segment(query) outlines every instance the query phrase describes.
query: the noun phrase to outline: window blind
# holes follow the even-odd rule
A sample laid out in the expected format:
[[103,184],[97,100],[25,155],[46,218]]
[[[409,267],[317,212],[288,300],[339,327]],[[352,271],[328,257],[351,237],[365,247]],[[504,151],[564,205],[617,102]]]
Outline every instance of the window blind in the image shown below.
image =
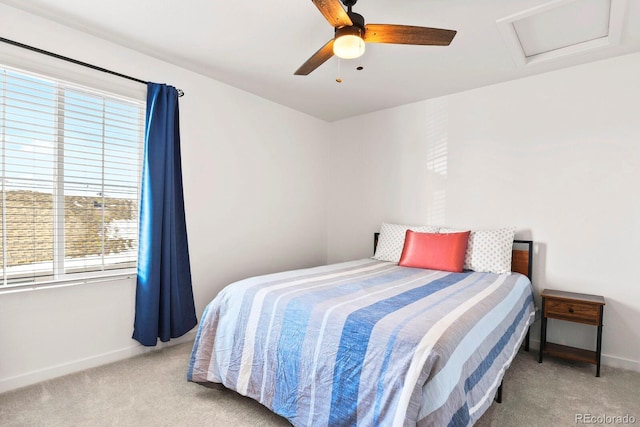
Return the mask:
[[88,278],[134,268],[137,258],[139,186],[144,122],[144,101],[125,98],[65,82],[5,67],[0,67],[0,176],[2,197],[0,201],[1,223],[0,256],[1,286],[52,282]]

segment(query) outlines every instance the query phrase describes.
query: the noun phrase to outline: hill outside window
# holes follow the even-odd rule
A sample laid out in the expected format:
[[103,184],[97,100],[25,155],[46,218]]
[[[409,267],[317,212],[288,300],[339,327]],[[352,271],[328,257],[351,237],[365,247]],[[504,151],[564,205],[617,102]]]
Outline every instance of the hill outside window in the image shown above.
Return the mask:
[[54,79],[0,66],[0,275],[0,289],[23,285],[36,285],[83,280],[92,280],[116,274],[135,273],[138,245],[138,204],[140,189],[140,173],[144,126],[144,101],[126,98]]

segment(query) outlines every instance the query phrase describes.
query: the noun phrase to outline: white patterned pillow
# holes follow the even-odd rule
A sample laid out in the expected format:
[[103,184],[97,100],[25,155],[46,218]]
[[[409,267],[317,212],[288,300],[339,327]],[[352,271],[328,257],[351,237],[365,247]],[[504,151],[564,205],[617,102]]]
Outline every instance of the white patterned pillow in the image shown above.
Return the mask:
[[481,230],[472,230],[470,234],[465,257],[464,268],[479,272],[489,272],[502,274],[511,272],[512,249],[515,233],[515,228],[501,228],[503,229]]
[[382,261],[399,262],[403,250],[405,237],[407,229],[418,232],[431,233],[437,233],[440,227],[427,225],[423,226],[416,226],[382,223],[380,230],[377,247],[373,258]]

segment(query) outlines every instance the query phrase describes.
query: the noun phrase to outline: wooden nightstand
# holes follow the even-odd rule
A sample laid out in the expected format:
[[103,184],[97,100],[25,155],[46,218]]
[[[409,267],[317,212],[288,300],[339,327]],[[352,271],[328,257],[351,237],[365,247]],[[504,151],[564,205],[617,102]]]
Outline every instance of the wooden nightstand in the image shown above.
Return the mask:
[[[575,361],[591,363],[596,365],[596,377],[600,377],[600,371],[603,309],[605,304],[603,296],[544,289],[541,294],[542,302],[541,331],[541,337],[539,357],[539,363],[542,363],[544,354]],[[596,351],[593,351],[546,342],[547,318],[551,318],[597,326],[597,342]]]

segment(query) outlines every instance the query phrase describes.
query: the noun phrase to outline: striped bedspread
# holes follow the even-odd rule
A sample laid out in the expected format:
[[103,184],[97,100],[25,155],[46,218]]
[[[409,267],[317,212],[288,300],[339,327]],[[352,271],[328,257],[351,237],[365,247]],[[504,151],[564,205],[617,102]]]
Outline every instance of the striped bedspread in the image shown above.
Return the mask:
[[534,308],[530,281],[521,274],[502,275],[470,272],[456,273],[401,267],[394,263],[365,259],[251,278],[228,285],[207,307],[200,324],[190,361],[188,380],[200,383],[218,383],[258,401],[296,426],[414,426],[471,426],[491,404],[504,373],[514,357],[534,317]]

